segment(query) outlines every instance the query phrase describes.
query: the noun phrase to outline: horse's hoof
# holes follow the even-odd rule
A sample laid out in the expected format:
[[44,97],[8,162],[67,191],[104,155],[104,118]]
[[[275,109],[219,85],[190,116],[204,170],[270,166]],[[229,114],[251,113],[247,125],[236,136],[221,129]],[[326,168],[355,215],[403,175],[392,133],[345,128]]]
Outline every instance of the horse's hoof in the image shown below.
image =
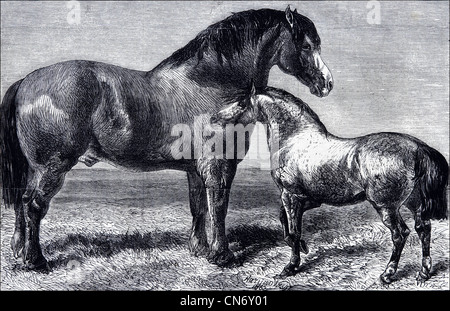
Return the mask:
[[277,279],[284,279],[288,277],[293,276],[295,274],[293,270],[283,269],[283,271],[278,275],[274,277]]
[[234,262],[235,258],[234,254],[228,249],[219,253],[215,252],[210,252],[210,253],[207,258],[209,262],[215,264],[220,267],[227,267],[231,266]]
[[381,276],[380,274],[380,279],[382,283],[387,285],[392,283],[394,280],[392,279],[392,275],[388,274],[382,274]]
[[17,258],[15,259],[22,257],[23,252],[25,244],[24,239],[19,233],[14,233],[13,237],[11,239],[11,250],[12,248],[14,258]]
[[23,253],[23,251],[24,247],[14,246],[13,248],[12,246],[13,256],[16,260],[17,259],[22,257]]
[[284,268],[282,272],[274,278],[279,279],[284,279],[291,276],[295,275],[295,271],[294,269],[290,269]]
[[430,277],[430,273],[429,272],[419,271],[416,277],[416,285],[419,286],[423,285]]
[[284,270],[279,274],[275,275],[274,278],[276,280],[282,280],[288,277],[289,276]]
[[300,263],[297,265],[293,264],[289,264],[285,266],[283,270],[276,278],[281,279],[283,279],[287,277],[293,276],[299,272],[300,270]]
[[46,259],[43,256],[41,259],[37,260],[34,262],[25,262],[26,268],[28,270],[44,273],[48,273],[52,271],[52,270]]

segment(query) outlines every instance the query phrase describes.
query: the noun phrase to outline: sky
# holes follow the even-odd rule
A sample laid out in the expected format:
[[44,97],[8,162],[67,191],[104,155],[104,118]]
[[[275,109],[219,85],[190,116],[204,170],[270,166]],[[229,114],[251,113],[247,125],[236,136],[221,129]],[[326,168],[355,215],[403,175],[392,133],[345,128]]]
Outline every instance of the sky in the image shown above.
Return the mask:
[[[336,1],[273,1],[124,1],[79,1],[79,11],[74,1],[49,1],[43,2],[1,1],[1,97],[13,82],[24,77],[33,70],[61,61],[73,59],[85,59],[105,62],[137,70],[150,70],[208,26],[236,12],[249,9],[268,8],[284,10],[288,4],[314,21],[322,42],[322,58],[333,74],[334,88],[328,97],[319,98],[309,93],[309,89],[292,77],[284,74],[274,67],[270,74],[269,85],[285,89],[307,102],[318,115],[331,133],[344,137],[352,137],[380,131],[400,132],[415,136],[438,150],[449,160],[449,3],[445,1]],[[265,148],[263,140],[254,135],[250,153],[254,155]]]

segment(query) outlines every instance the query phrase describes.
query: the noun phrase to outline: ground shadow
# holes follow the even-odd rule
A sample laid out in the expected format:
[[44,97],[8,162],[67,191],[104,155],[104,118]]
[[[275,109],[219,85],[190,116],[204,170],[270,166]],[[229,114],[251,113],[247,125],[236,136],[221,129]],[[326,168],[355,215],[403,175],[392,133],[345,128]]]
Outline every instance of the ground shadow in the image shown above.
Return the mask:
[[[401,279],[406,278],[416,277],[421,268],[420,262],[416,264],[413,264],[409,263],[402,266],[400,264],[397,272],[393,277],[393,281],[396,281]],[[446,258],[444,259],[432,264],[432,267],[430,273],[430,277],[433,277],[440,273],[448,270],[449,268],[449,260],[450,259]]]
[[119,234],[95,233],[85,233],[69,234],[64,238],[47,242],[43,248],[44,254],[51,255],[47,257],[57,257],[49,261],[49,266],[52,268],[63,266],[67,266],[72,261],[83,262],[86,258],[95,257],[109,257],[122,251],[127,249],[136,250],[143,250],[156,249],[165,250],[173,248],[179,245],[187,245],[188,239],[187,234],[177,231],[151,232],[141,233],[137,231],[131,233]]
[[227,236],[230,244],[235,243],[232,250],[237,253],[236,257],[235,264],[240,265],[256,257],[262,250],[271,248],[277,245],[283,245],[283,234],[281,230],[258,226],[259,225],[242,225],[231,228]]
[[[144,251],[153,249],[166,250],[172,249],[181,245],[187,247],[189,238],[188,233],[179,231],[170,231],[142,232],[136,231],[131,233],[127,232],[123,234],[114,234],[101,232],[71,233],[62,238],[49,240],[42,245],[44,255],[49,259],[48,263],[51,269],[79,264],[83,263],[87,258],[98,257],[110,257],[123,251],[128,249],[136,251],[140,250]],[[232,249],[236,254],[236,259],[233,265],[240,265],[257,256],[260,251],[283,243],[282,231],[255,225],[242,225],[230,228],[228,235],[229,242],[234,245]],[[16,268],[22,267],[18,264]]]
[[335,247],[331,248],[326,248],[320,247],[316,252],[316,257],[305,262],[301,264],[300,268],[297,273],[301,272],[305,272],[309,270],[315,269],[316,266],[319,266],[326,261],[325,260],[330,258],[343,256],[356,258],[357,257],[364,257],[368,254],[378,254],[383,251],[382,246],[375,242],[367,242],[357,245],[349,245],[342,248]]

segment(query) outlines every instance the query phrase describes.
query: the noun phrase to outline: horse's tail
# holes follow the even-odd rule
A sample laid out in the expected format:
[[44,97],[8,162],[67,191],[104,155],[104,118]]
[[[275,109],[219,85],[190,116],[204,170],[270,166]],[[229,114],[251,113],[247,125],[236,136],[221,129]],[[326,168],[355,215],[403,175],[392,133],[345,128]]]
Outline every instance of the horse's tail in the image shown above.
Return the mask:
[[448,181],[449,168],[446,160],[443,155],[436,150],[426,145],[421,145],[418,150],[418,155],[416,159],[416,163],[415,172],[419,188],[421,200],[421,217],[423,220],[438,219],[447,219],[448,210],[446,189]]
[[28,169],[28,163],[20,147],[16,127],[16,106],[15,102],[16,94],[22,80],[18,80],[7,91],[0,106],[0,159],[2,174],[2,198],[6,207],[10,207],[20,202],[26,186]]

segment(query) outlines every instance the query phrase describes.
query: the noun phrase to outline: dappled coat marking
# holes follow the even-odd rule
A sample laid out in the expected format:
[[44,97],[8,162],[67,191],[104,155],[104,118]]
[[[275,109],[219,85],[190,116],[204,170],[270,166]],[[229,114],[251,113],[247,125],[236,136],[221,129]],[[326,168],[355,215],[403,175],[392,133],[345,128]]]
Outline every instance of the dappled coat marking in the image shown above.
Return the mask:
[[[448,180],[448,163],[440,153],[423,142],[406,134],[392,133],[377,133],[355,138],[340,138],[328,132],[316,114],[303,101],[282,90],[267,87],[262,94],[256,95],[254,87],[250,98],[233,104],[213,116],[213,120],[220,122],[240,122],[241,119],[259,121],[268,125],[269,148],[271,153],[271,174],[281,193],[282,208],[280,217],[284,228],[285,239],[292,248],[291,262],[283,269],[282,276],[291,275],[298,271],[300,263],[300,251],[307,252],[308,248],[301,238],[302,215],[304,211],[324,204],[337,205],[350,204],[365,200],[370,201],[381,217],[383,222],[391,231],[394,248],[389,262],[380,279],[389,284],[396,271],[402,250],[410,231],[399,213],[399,209],[403,204],[414,214],[416,230],[422,243],[422,268],[417,277],[418,281],[423,282],[429,278],[431,268],[430,245],[431,219],[446,219],[448,211],[446,192]],[[276,135],[278,149],[272,148],[271,139]]]

